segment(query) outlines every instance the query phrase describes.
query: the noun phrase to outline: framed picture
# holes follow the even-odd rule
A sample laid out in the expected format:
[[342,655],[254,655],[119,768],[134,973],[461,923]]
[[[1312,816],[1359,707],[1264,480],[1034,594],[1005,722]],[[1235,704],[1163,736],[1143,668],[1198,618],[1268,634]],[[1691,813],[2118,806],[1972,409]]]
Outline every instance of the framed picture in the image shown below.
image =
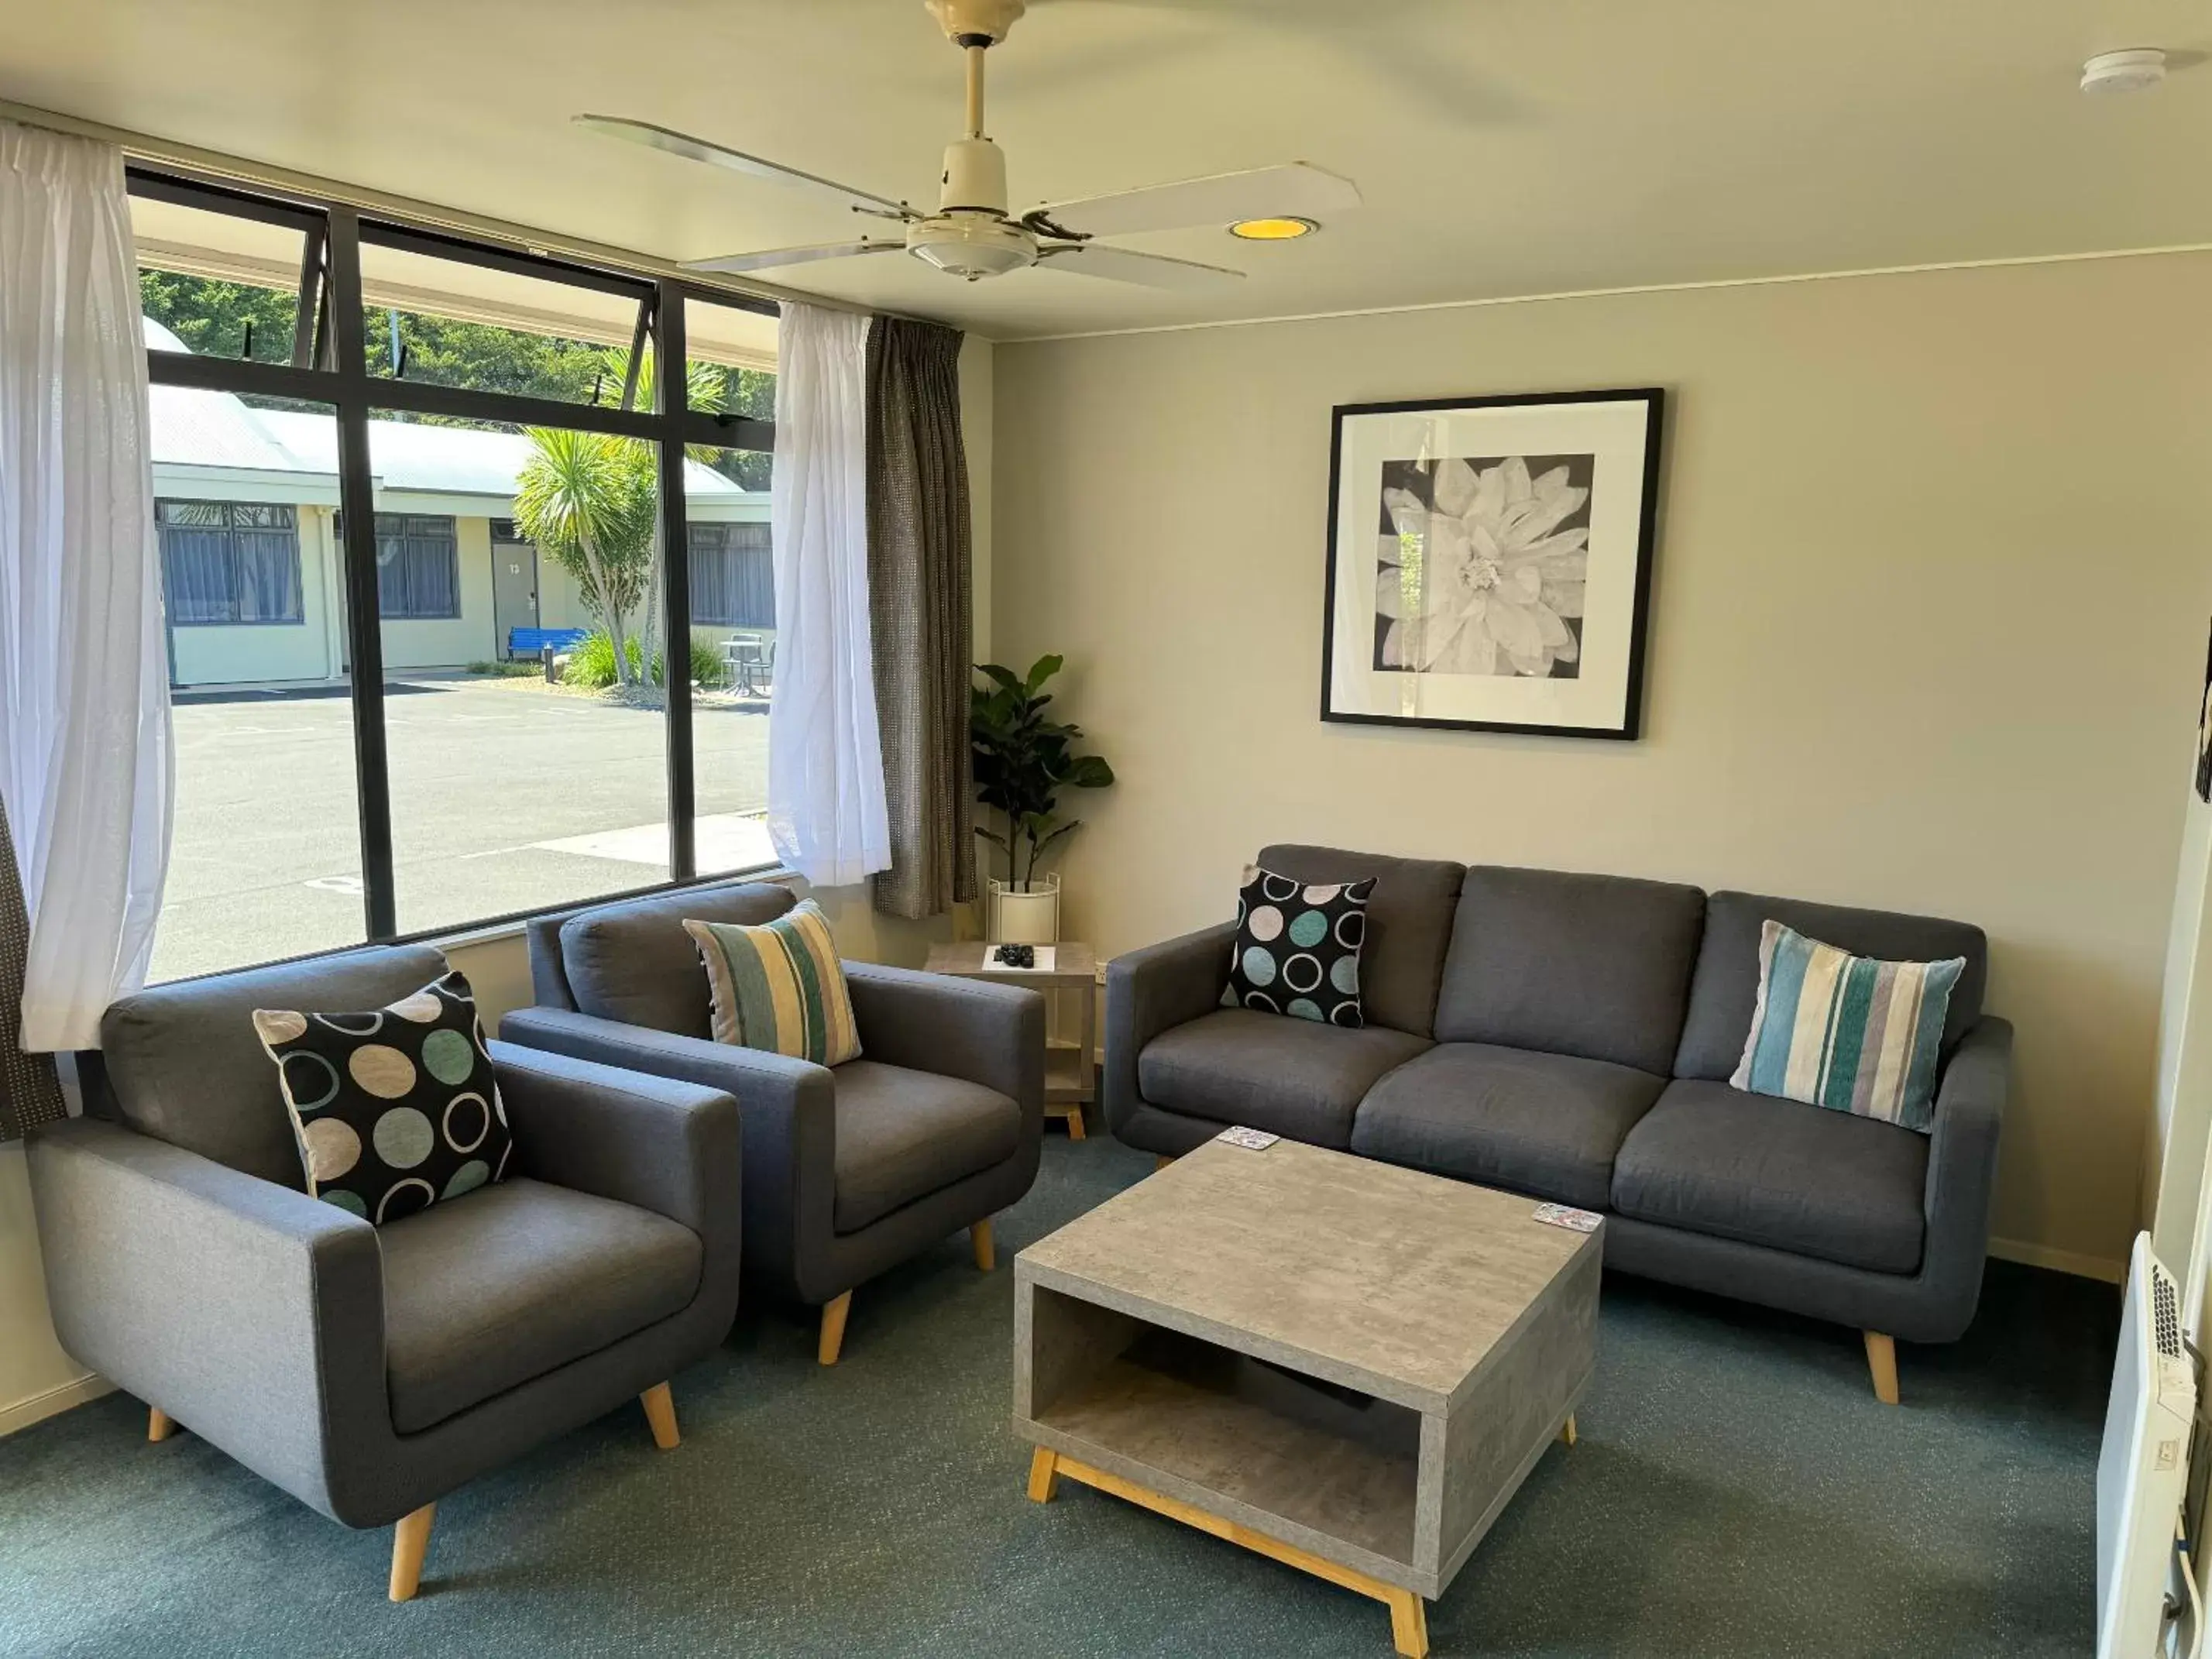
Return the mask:
[[1322,717],[1332,720],[1626,739],[1638,736],[1663,392],[1644,389],[1343,405],[1333,410],[1330,540],[1323,645]]

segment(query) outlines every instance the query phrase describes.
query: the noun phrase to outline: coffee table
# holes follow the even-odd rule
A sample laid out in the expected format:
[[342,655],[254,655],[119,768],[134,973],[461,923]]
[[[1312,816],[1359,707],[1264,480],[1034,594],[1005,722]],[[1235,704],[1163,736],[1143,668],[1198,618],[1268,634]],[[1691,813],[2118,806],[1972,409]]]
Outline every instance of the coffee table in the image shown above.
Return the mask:
[[1062,1476],[1123,1498],[1386,1603],[1398,1652],[1416,1659],[1428,1651],[1424,1599],[1440,1595],[1554,1438],[1573,1444],[1574,1412],[1593,1371],[1602,1238],[1534,1221],[1536,1201],[1283,1139],[1256,1151],[1215,1139],[1023,1251],[1016,1257],[1015,1429],[1035,1445],[1028,1495],[1048,1502]]

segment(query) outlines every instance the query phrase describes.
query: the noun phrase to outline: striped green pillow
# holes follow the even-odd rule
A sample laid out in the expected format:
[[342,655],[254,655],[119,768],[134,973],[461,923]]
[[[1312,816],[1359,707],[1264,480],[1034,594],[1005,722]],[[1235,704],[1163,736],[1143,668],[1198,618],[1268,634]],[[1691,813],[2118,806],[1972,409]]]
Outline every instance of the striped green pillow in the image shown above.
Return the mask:
[[1935,1078],[1949,997],[1966,963],[1962,957],[1934,963],[1890,962],[1856,957],[1767,919],[1761,933],[1759,982],[1748,1041],[1731,1083],[1734,1087],[1879,1119],[1925,1133],[1932,1127]]
[[714,1038],[718,1042],[764,1050],[833,1066],[859,1057],[861,1052],[849,995],[830,931],[820,907],[810,898],[768,924],[749,926],[686,920],[684,925],[699,950],[709,980]]

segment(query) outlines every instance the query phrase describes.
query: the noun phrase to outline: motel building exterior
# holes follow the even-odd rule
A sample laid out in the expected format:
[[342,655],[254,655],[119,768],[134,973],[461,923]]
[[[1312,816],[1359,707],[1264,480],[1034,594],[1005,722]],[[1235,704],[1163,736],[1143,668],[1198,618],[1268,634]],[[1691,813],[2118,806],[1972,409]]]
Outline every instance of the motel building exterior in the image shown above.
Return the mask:
[[[180,689],[301,687],[345,680],[347,635],[339,539],[336,422],[325,414],[252,407],[233,394],[158,385],[150,387],[152,463],[172,684]],[[378,419],[370,422],[383,652],[386,673],[448,672],[506,657],[513,629],[596,628],[569,575],[517,535],[513,521],[514,488],[531,449],[524,434]],[[694,638],[719,647],[733,634],[768,635],[775,622],[769,536],[769,499],[688,458],[685,464]],[[170,331],[148,319],[147,341],[155,349],[184,349]]]

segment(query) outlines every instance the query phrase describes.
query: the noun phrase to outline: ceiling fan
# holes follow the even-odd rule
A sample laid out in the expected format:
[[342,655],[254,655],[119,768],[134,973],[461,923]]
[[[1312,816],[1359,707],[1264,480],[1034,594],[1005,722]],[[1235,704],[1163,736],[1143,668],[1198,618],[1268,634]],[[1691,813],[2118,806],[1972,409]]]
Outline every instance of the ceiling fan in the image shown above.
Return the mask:
[[1352,180],[1301,162],[1206,177],[1037,207],[1015,218],[1008,214],[1005,155],[983,131],[983,66],[986,50],[1002,40],[1025,9],[1026,0],[923,0],[966,60],[966,136],[944,150],[938,210],[926,215],[910,205],[645,121],[588,113],[573,118],[577,124],[600,133],[834,199],[856,215],[903,228],[903,234],[740,253],[686,263],[702,271],[742,272],[848,257],[905,251],[940,270],[971,282],[1036,264],[1164,289],[1198,289],[1242,277],[1242,271],[1106,245],[1099,236],[1260,220],[1313,219],[1359,205],[1360,193]]

